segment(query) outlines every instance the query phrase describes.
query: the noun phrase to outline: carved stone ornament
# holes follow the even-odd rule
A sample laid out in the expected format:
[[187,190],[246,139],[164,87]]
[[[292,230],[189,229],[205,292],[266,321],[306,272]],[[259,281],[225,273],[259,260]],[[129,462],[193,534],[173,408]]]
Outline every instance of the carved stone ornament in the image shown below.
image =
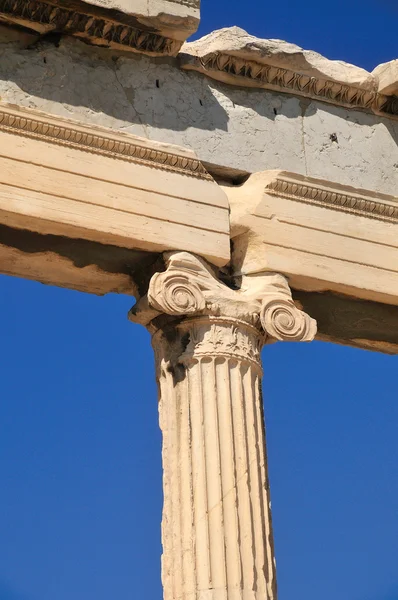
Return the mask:
[[0,108],[0,132],[6,132],[71,148],[75,148],[82,151],[152,167],[201,179],[212,181],[212,178],[198,159],[184,154],[180,155],[166,149],[166,145],[159,144],[159,150],[145,140],[132,135],[121,134],[99,126],[86,126],[71,120],[58,117],[54,117],[38,111],[1,103]]
[[[182,39],[177,39],[145,26],[139,26],[138,18],[132,19],[133,25],[129,21],[129,15],[125,15],[121,12],[101,10],[83,2],[71,2],[67,1],[61,6],[54,0],[0,0],[0,19],[10,23],[21,24],[43,34],[54,31],[89,40],[94,44],[118,49],[143,53],[153,56],[176,56],[181,46],[183,39],[196,29],[195,24],[191,25]],[[178,34],[170,27],[170,34]]]
[[317,183],[317,180],[306,177],[304,181],[300,181],[300,176],[295,180],[287,175],[285,178],[282,174],[266,185],[266,193],[274,196],[281,197],[312,205],[324,207],[335,210],[360,216],[398,224],[398,206],[395,197],[367,192],[358,190],[355,194],[349,192],[349,189],[341,191],[337,189],[327,189],[326,185],[322,187]]
[[212,32],[203,38],[184,44],[180,57],[182,68],[188,70],[195,70],[211,78],[233,85],[266,89],[307,97],[319,101],[338,105],[353,109],[370,110],[378,114],[396,117],[398,113],[398,101],[396,81],[396,66],[393,61],[379,67],[372,74],[360,68],[341,61],[329,60],[315,52],[303,49],[293,44],[280,40],[263,40],[250,35],[238,27],[231,27]]
[[214,271],[204,260],[185,252],[172,252],[165,255],[167,268],[165,272],[155,274],[150,281],[147,297],[140,300],[130,312],[131,320],[146,325],[151,331],[156,331],[156,318],[163,314],[178,317],[221,317],[227,320],[237,320],[252,327],[263,329],[267,339],[285,341],[312,341],[316,334],[316,321],[295,306],[287,280],[283,275],[270,273],[242,278],[240,289],[233,289],[217,279]]

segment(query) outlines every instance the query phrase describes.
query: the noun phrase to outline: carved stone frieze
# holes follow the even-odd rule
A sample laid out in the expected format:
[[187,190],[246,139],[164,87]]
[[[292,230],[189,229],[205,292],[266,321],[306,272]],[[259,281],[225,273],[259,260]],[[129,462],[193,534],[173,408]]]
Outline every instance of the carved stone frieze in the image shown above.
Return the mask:
[[[262,330],[267,339],[285,341],[312,341],[316,333],[316,322],[295,306],[287,280],[282,274],[267,273],[257,276],[243,278],[239,289],[232,289],[218,279],[214,271],[204,260],[185,252],[172,252],[166,254],[167,271],[155,274],[151,279],[147,297],[139,301],[130,313],[130,319],[148,326],[152,331],[156,331],[156,318],[163,314],[175,317],[207,317],[228,322],[230,327],[233,320]],[[210,330],[206,339],[213,340],[211,344],[216,347]],[[220,347],[226,348],[223,342]],[[236,339],[235,346],[239,346]]]
[[301,74],[290,70],[239,58],[221,53],[214,53],[202,58],[182,55],[182,67],[187,70],[196,70],[221,81],[237,85],[262,88],[305,96],[317,100],[345,106],[349,108],[373,110],[388,115],[398,116],[398,98],[394,96],[388,96],[374,91]]
[[106,46],[139,52],[155,56],[176,56],[182,44],[181,40],[166,36],[144,27],[134,26],[127,21],[121,21],[110,15],[105,10],[93,9],[82,2],[78,3],[79,9],[74,2],[69,9],[67,2],[63,7],[54,2],[45,0],[0,0],[0,18],[9,22],[26,25],[42,33],[53,31],[73,35],[77,37],[85,38],[98,45]]
[[180,55],[183,69],[198,71],[214,79],[237,86],[262,88],[306,97],[355,109],[371,110],[377,113],[398,116],[398,98],[394,95],[389,95],[388,91],[396,89],[392,86],[383,88],[378,86],[378,77],[358,67],[339,61],[329,60],[315,52],[306,50],[282,40],[263,40],[249,35],[241,28],[233,27],[213,32],[201,39],[185,44]]

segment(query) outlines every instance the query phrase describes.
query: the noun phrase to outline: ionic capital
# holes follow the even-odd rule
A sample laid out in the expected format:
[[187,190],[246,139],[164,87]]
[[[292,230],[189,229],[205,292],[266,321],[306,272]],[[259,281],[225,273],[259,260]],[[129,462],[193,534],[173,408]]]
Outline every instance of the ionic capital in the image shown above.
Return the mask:
[[283,341],[312,341],[316,333],[316,321],[299,309],[294,303],[287,279],[281,274],[269,273],[242,277],[238,290],[227,281],[220,281],[215,270],[202,259],[186,252],[170,252],[165,255],[166,271],[154,274],[150,282],[147,296],[138,301],[130,312],[130,319],[146,326],[153,333],[161,326],[162,316],[167,315],[177,319],[183,317],[205,317],[241,321],[260,330],[268,341],[276,340]]

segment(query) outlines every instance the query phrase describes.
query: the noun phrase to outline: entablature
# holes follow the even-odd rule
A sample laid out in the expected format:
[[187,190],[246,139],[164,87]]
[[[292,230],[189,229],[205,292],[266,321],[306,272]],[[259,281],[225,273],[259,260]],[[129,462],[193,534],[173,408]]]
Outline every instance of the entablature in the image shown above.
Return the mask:
[[183,249],[201,256],[217,266],[224,266],[230,260],[229,207],[226,195],[209,174],[192,151],[93,126],[87,126],[68,120],[25,109],[2,105],[0,109],[0,224],[15,228],[74,239],[82,239],[134,250],[157,252],[175,249]]

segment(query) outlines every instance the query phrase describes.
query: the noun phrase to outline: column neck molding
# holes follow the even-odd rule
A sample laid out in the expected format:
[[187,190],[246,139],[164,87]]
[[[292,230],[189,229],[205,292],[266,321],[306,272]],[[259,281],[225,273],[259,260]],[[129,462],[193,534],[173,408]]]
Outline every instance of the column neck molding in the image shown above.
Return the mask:
[[243,320],[224,317],[202,316],[200,317],[187,318],[182,321],[169,323],[168,328],[156,331],[153,340],[153,345],[155,349],[163,344],[169,347],[169,353],[165,347],[161,351],[164,356],[170,355],[168,364],[175,363],[172,356],[174,346],[170,344],[170,337],[168,333],[175,335],[183,341],[182,348],[179,347],[178,364],[188,367],[192,363],[207,359],[234,360],[256,367],[258,372],[262,374],[261,359],[261,349],[267,339],[262,330]]
[[208,325],[226,323],[232,332],[239,322],[249,332],[248,325],[261,333],[265,341],[312,341],[316,333],[316,322],[304,312],[298,309],[294,303],[287,279],[281,274],[269,273],[242,277],[240,289],[234,289],[220,280],[215,270],[202,259],[186,252],[171,252],[165,254],[166,271],[153,275],[149,285],[147,296],[139,300],[130,312],[130,320],[144,325],[154,334],[159,329],[165,329],[164,314],[172,318],[165,321],[177,325],[184,318],[189,320],[196,328],[205,320]]

